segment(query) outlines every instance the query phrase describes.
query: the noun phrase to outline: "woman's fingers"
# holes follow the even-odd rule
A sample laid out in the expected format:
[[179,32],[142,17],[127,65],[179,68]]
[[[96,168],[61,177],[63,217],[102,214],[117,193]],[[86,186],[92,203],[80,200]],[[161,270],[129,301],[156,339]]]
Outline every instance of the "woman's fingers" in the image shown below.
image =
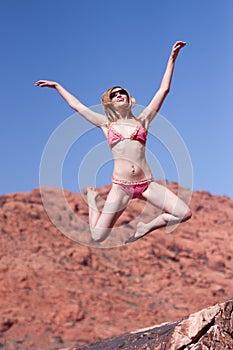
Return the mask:
[[173,47],[178,46],[182,47],[186,45],[186,42],[182,41],[178,41],[173,45],[175,46]]
[[42,80],[40,80],[34,83],[36,84],[33,85],[37,86],[41,86],[45,84],[46,82]]
[[172,56],[175,60],[181,48],[185,46],[186,44],[186,42],[182,41],[178,41],[173,45],[172,52]]
[[47,86],[48,87],[55,87],[55,85],[56,83],[52,81],[42,80],[37,81],[34,85],[36,86],[45,87]]
[[179,50],[186,45],[186,42],[180,41],[179,41],[175,43],[173,47],[174,52],[175,51]]

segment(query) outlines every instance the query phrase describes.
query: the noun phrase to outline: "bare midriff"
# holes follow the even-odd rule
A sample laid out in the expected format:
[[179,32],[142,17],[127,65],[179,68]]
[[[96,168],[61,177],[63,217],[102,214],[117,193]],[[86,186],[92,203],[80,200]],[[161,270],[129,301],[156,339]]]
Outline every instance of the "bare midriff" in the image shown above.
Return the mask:
[[123,140],[113,147],[112,151],[114,159],[114,165],[113,176],[114,178],[133,182],[138,180],[147,179],[152,177],[151,172],[146,160],[145,155],[145,146],[139,142],[134,140]]

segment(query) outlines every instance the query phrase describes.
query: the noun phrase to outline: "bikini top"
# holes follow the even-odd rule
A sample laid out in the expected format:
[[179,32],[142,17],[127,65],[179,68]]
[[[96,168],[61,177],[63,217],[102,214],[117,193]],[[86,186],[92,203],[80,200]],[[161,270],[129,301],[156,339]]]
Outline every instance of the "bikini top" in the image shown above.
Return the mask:
[[118,132],[114,129],[113,124],[115,123],[112,123],[109,125],[107,137],[109,145],[112,147],[119,142],[124,140],[127,139],[132,140],[136,140],[144,144],[146,143],[147,134],[147,130],[142,127],[143,126],[138,123],[138,124],[135,128],[135,129],[130,136],[131,137],[124,137]]

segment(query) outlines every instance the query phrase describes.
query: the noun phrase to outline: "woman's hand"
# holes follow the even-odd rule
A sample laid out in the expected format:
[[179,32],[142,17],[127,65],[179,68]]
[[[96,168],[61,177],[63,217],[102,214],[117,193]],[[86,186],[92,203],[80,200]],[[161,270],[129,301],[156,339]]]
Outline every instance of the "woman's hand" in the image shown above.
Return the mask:
[[33,85],[43,87],[56,88],[58,85],[58,83],[53,81],[44,80],[40,80],[38,81]]
[[180,49],[186,45],[186,42],[180,41],[178,41],[173,45],[171,54],[171,58],[175,60],[177,57],[179,53]]

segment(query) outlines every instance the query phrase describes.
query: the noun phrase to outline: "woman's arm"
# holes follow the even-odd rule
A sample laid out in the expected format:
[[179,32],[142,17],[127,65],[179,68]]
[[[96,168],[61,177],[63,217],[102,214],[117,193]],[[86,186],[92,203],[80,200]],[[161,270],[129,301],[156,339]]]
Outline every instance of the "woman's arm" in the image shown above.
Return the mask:
[[161,84],[159,89],[149,104],[142,113],[139,118],[142,121],[146,128],[148,128],[149,124],[153,119],[156,115],[160,109],[166,97],[170,90],[171,83],[176,59],[179,53],[180,49],[186,45],[186,43],[182,41],[178,41],[173,45],[172,49],[167,65]]
[[68,104],[70,107],[82,115],[82,116],[95,125],[100,127],[107,123],[107,118],[106,116],[99,113],[93,111],[88,108],[83,104],[74,96],[69,92],[60,84],[57,82],[45,80],[40,80],[35,83],[35,86],[46,87],[54,88]]

